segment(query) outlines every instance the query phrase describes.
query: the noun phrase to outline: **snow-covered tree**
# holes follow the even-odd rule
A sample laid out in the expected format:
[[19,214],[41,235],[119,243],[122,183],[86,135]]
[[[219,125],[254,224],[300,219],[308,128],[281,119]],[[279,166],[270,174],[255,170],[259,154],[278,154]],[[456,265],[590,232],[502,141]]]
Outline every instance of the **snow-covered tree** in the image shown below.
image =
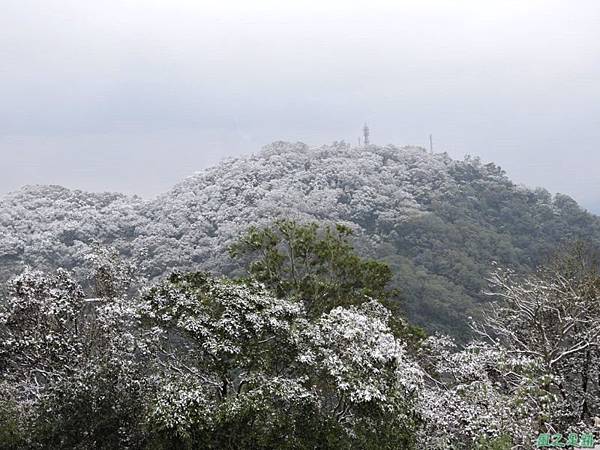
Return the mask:
[[359,306],[337,307],[307,326],[300,335],[301,343],[297,359],[302,364],[299,368],[305,375],[312,391],[317,391],[321,414],[338,423],[349,436],[356,436],[359,448],[412,448],[417,421],[415,404],[421,393],[422,379],[421,370],[408,354],[404,344],[395,337],[389,325],[391,313],[377,301],[370,301]]
[[600,404],[597,399],[600,392],[598,383],[600,372],[600,278],[597,263],[591,260],[583,247],[578,246],[571,252],[532,275],[520,279],[510,271],[496,270],[491,280],[495,295],[500,299],[483,325],[477,328],[480,335],[498,348],[502,348],[513,355],[520,355],[537,361],[536,383],[543,394],[538,399],[540,429],[553,426],[566,427],[581,422],[590,424],[593,417],[600,415]]
[[426,448],[472,448],[490,440],[499,440],[525,448],[530,448],[537,433],[579,433],[592,431],[599,411],[598,397],[600,326],[600,309],[599,305],[600,283],[597,261],[581,246],[576,246],[573,252],[563,255],[534,274],[520,277],[511,271],[496,269],[490,281],[497,301],[479,323],[474,326],[479,340],[458,351],[450,338],[434,336],[427,339],[421,349],[421,365],[428,375],[428,382],[422,398],[421,409],[426,425],[421,435]]
[[512,355],[504,349],[494,347],[481,342],[474,342],[463,349],[458,349],[453,340],[446,336],[431,336],[423,344],[421,351],[421,365],[426,374],[426,385],[420,398],[418,409],[424,425],[419,432],[419,441],[422,447],[434,450],[486,448],[494,442],[505,445],[497,448],[529,448],[534,437],[538,404],[530,399],[538,397],[539,392],[528,375],[537,368],[535,361],[524,356]]
[[409,359],[402,344],[395,338],[388,325],[389,313],[375,301],[347,309],[339,306],[313,323],[306,319],[302,302],[275,297],[258,284],[241,284],[196,273],[183,275],[177,274],[148,292],[142,305],[142,315],[149,329],[156,336],[158,349],[156,364],[163,376],[151,416],[156,435],[196,445],[227,446],[226,435],[236,429],[237,444],[258,438],[266,447],[279,446],[293,448],[327,442],[376,449],[376,442],[400,442],[410,446],[415,420],[411,407],[420,386],[419,369]]
[[[156,342],[156,366],[162,379],[151,417],[156,434],[196,445],[218,445],[228,427],[238,428],[240,439],[248,439],[262,432],[266,436],[274,434],[280,425],[282,411],[274,411],[279,417],[271,420],[267,409],[274,408],[280,403],[282,408],[286,408],[286,402],[308,403],[312,396],[300,388],[299,381],[289,372],[294,356],[295,336],[303,325],[301,303],[276,298],[256,284],[247,285],[216,279],[201,273],[185,274],[175,274],[146,293],[140,307],[141,316]],[[252,410],[260,422],[261,432],[246,423]]]
[[101,297],[87,298],[82,288],[67,271],[60,269],[54,274],[47,274],[37,271],[27,271],[10,281],[8,299],[0,307],[0,386],[19,406],[12,418],[16,422],[24,440],[16,447],[27,446],[53,448],[128,447],[136,438],[136,426],[140,424],[145,386],[141,356],[144,351],[137,346],[134,325],[135,316],[131,298],[113,291],[105,291],[106,286],[117,286],[126,278],[127,273],[114,274],[115,280],[109,280],[109,271],[104,270],[94,279],[102,281],[94,292],[103,293]]

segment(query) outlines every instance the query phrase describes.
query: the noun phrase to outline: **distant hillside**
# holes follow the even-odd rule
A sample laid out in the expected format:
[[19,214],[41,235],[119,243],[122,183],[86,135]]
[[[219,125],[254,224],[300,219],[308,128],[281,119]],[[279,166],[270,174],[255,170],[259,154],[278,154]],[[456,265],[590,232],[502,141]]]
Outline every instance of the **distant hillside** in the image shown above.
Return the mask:
[[24,264],[46,269],[55,266],[82,267],[87,246],[94,240],[115,245],[125,254],[142,257],[149,276],[158,277],[176,268],[203,268],[228,274],[239,270],[225,252],[232,239],[251,224],[266,223],[280,217],[344,222],[356,230],[356,244],[362,253],[387,260],[396,274],[395,283],[402,292],[408,315],[431,330],[440,329],[460,336],[466,329],[467,316],[478,313],[492,261],[524,271],[534,268],[560,244],[581,238],[600,244],[600,220],[580,208],[571,198],[559,194],[554,197],[544,190],[532,190],[513,184],[499,167],[471,158],[456,162],[444,154],[430,154],[421,148],[385,146],[352,147],[342,142],[310,150],[305,144],[277,142],[252,156],[228,160],[188,178],[168,192],[151,201],[115,194],[92,194],[55,187],[28,187],[0,198],[0,268],[2,279],[21,270]]

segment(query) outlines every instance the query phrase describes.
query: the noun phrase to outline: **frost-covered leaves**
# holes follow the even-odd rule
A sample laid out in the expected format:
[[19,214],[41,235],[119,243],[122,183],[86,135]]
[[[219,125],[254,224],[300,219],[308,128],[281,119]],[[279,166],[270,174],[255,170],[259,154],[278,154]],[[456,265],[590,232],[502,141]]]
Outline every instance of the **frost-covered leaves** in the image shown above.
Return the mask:
[[538,408],[541,423],[545,426],[565,428],[581,421],[591,423],[593,417],[600,414],[600,404],[597,399],[600,392],[598,381],[600,373],[600,302],[600,277],[596,263],[591,263],[580,247],[576,247],[572,252],[560,258],[552,264],[525,278],[519,278],[509,271],[496,271],[491,280],[495,295],[499,300],[482,325],[477,330],[488,342],[514,356],[524,356],[536,362],[536,370],[530,374],[530,385],[537,390]]
[[421,364],[430,376],[424,392],[421,409],[426,425],[421,438],[428,448],[469,448],[483,438],[490,439],[506,438],[524,448],[531,448],[532,432],[581,432],[593,426],[593,418],[600,413],[598,400],[600,365],[600,309],[599,305],[600,283],[597,260],[579,245],[532,275],[517,277],[513,271],[496,270],[490,279],[497,302],[481,323],[475,327],[481,341],[476,341],[461,350],[455,349],[452,341],[446,337],[434,336],[427,339],[421,349]]
[[383,405],[397,393],[397,389],[403,389],[401,397],[406,398],[418,390],[420,377],[414,365],[409,362],[403,345],[393,335],[388,325],[389,312],[375,300],[359,306],[346,308],[338,307],[309,325],[303,332],[301,337],[304,341],[298,359],[314,371],[312,376],[319,380],[319,384],[331,390],[324,395],[333,397],[336,404],[332,409],[339,418],[351,414],[352,405],[371,402]]
[[154,403],[149,419],[152,426],[154,440],[165,440],[171,444],[179,442],[204,448],[302,448],[320,441],[315,438],[327,424],[320,418],[316,395],[305,388],[298,379],[276,376],[249,377],[244,389],[223,399],[215,397],[209,386],[194,377],[183,376],[174,378],[162,384]]
[[[222,377],[229,377],[228,371],[241,366],[256,367],[259,371],[273,359],[285,358],[285,353],[279,350],[285,349],[292,336],[292,330],[295,325],[294,320],[303,313],[302,304],[274,297],[258,284],[241,284],[226,280],[219,280],[200,273],[173,274],[169,280],[151,289],[145,296],[140,308],[141,316],[161,335],[166,354],[174,356],[176,361],[189,361],[202,369],[223,371]],[[233,374],[227,380],[227,385],[218,387],[226,393],[229,388],[237,388],[237,383],[243,381],[243,375]]]
[[28,271],[12,280],[9,285],[9,296],[0,313],[0,353],[2,364],[0,368],[7,377],[27,382],[33,393],[38,391],[54,378],[63,379],[71,375],[81,366],[98,357],[104,357],[107,351],[127,350],[132,348],[131,321],[132,313],[131,304],[124,298],[105,301],[96,298],[86,299],[81,288],[65,270],[58,270],[54,275],[48,275],[35,271]]
[[140,309],[142,320],[157,338],[155,362],[161,375],[161,380],[151,418],[157,433],[201,445],[217,445],[227,427],[241,427],[239,439],[244,439],[257,433],[246,422],[250,420],[271,430],[264,433],[269,435],[287,415],[285,411],[297,403],[308,403],[313,394],[303,388],[291,373],[296,351],[297,334],[306,324],[301,303],[275,297],[258,284],[240,284],[199,273],[173,274],[170,279],[151,289],[145,296]]
[[25,264],[40,270],[54,270],[60,267],[71,269],[83,266],[84,258],[93,242],[99,242],[115,246],[122,251],[127,249],[129,243],[139,232],[139,227],[146,224],[148,219],[140,214],[142,203],[141,198],[112,193],[88,193],[77,190],[71,190],[57,186],[26,186],[20,190],[0,197],[0,281],[5,281],[23,270]]
[[20,410],[17,416],[20,432],[30,447],[55,448],[127,448],[136,438],[135,426],[142,411],[142,400],[147,384],[144,377],[135,332],[135,316],[131,299],[125,296],[96,298],[85,298],[83,290],[68,272],[61,269],[54,274],[46,274],[36,271],[26,271],[9,283],[9,296],[0,307],[0,377],[6,390],[15,400]]
[[121,258],[119,253],[115,248],[103,246],[93,243],[89,252],[84,258],[89,266],[84,274],[89,282],[94,288],[94,296],[102,298],[107,298],[124,297],[132,287],[140,284],[143,279],[136,264],[131,260]]
[[[197,443],[207,438],[215,446],[224,428],[239,429],[241,436],[254,436],[258,428],[264,431],[257,436],[266,436],[283,446],[283,435],[296,439],[307,439],[314,433],[325,436],[335,428],[337,438],[355,442],[378,435],[378,427],[386,427],[401,440],[406,439],[413,422],[411,407],[420,385],[419,369],[408,358],[401,343],[394,337],[388,325],[389,312],[374,300],[359,307],[336,308],[312,322],[306,319],[302,304],[293,300],[274,297],[260,285],[235,283],[196,273],[184,275],[177,274],[148,292],[142,306],[142,315],[147,327],[159,336],[158,344],[160,349],[156,363],[163,374],[152,415],[153,424],[160,433]],[[251,421],[257,429],[249,428],[246,421]],[[312,432],[304,429],[309,421]]]
[[[425,448],[435,450],[487,448],[491,445],[515,445],[530,449],[532,434],[554,430],[580,432],[590,429],[598,409],[598,330],[600,277],[578,259],[522,280],[507,272],[498,272],[492,280],[501,301],[479,330],[482,340],[459,348],[451,338],[436,335],[410,344],[397,329],[405,326],[386,307],[358,292],[363,302],[343,302],[321,314],[308,315],[297,293],[277,295],[260,282],[219,278],[202,273],[178,273],[132,297],[125,293],[136,271],[127,263],[119,262],[114,251],[105,251],[90,259],[100,272],[101,296],[88,299],[70,274],[62,269],[54,274],[27,271],[12,281],[0,314],[0,416],[6,441],[46,448],[135,448],[151,443],[156,448],[190,447],[205,448]],[[27,437],[13,433],[23,427]]]
[[69,377],[52,384],[30,411],[24,428],[31,434],[27,437],[31,447],[38,448],[69,449],[79,449],[84,450],[93,448],[114,449],[129,449],[142,448],[145,437],[144,423],[147,413],[147,400],[151,387],[143,366],[125,358],[116,358],[112,355],[105,355],[80,368]]
[[0,369],[5,377],[23,383],[26,390],[23,394],[27,396],[36,395],[53,378],[66,376],[73,370],[72,365],[85,348],[79,331],[83,324],[81,313],[84,306],[83,293],[77,283],[64,270],[60,270],[54,275],[47,276],[37,271],[27,272],[14,279],[9,285],[9,298],[0,313]]
[[365,225],[381,221],[386,231],[423,213],[412,195],[406,191],[411,187],[402,153],[421,154],[428,160],[427,154],[416,149],[377,148],[359,149],[340,143],[311,150],[302,143],[275,142],[253,156],[230,160],[221,165],[203,171],[175,186],[172,190],[148,205],[148,212],[158,221],[148,226],[147,231],[156,238],[146,243],[154,260],[171,262],[176,267],[189,267],[188,261],[200,261],[209,269],[230,269],[236,266],[222,257],[233,241],[252,224],[259,226],[266,225],[279,217],[290,218],[299,221],[327,220],[346,224],[360,232]]
[[452,340],[444,336],[432,336],[425,341],[421,350],[423,365],[429,373],[426,387],[422,392],[418,407],[424,424],[419,433],[419,439],[424,449],[469,449],[484,441],[508,437],[511,442],[529,447],[531,435],[537,426],[537,412],[536,392],[527,375],[537,368],[535,362],[528,358],[520,356],[512,356],[504,350],[476,342],[461,350],[457,350]]
[[366,448],[368,443],[397,442],[410,448],[415,422],[412,407],[419,385],[419,372],[389,328],[390,313],[374,300],[357,307],[338,307],[315,319],[307,317],[303,303],[294,297],[276,296],[257,282],[238,282],[201,273],[175,274],[145,291],[140,298],[127,296],[130,280],[137,277],[131,266],[118,260],[114,251],[99,249],[89,260],[96,269],[94,297],[88,299],[69,273],[60,269],[55,275],[28,271],[13,280],[0,317],[0,368],[6,392],[16,401],[0,403],[0,412],[27,432],[22,436],[31,446],[59,448],[137,447],[146,439],[167,448],[172,442],[209,448],[214,447],[311,448],[317,446]]
[[415,424],[414,404],[419,395],[422,383],[422,372],[406,353],[404,344],[397,340],[389,327],[390,313],[379,302],[371,301],[356,307],[338,307],[323,315],[308,326],[301,335],[302,344],[298,356],[299,368],[307,377],[312,389],[318,393],[321,413],[330,420],[340,424],[341,430],[360,441],[364,439],[361,446],[375,448],[384,442],[389,445],[393,442],[404,448],[411,448]]

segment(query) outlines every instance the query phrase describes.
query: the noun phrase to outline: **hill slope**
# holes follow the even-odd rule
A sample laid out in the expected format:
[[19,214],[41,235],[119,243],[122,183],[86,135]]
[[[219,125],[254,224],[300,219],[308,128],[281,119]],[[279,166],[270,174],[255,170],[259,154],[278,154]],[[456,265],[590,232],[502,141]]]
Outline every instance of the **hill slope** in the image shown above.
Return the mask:
[[63,266],[80,267],[88,244],[95,240],[117,246],[125,255],[144,255],[149,276],[160,276],[174,268],[203,268],[228,274],[239,269],[227,255],[226,248],[237,235],[251,224],[266,223],[279,217],[344,222],[356,230],[356,244],[363,254],[388,260],[396,274],[395,284],[401,289],[409,317],[421,324],[458,335],[465,331],[467,316],[477,311],[486,285],[485,279],[493,261],[523,271],[530,270],[561,243],[581,238],[600,243],[600,220],[580,208],[571,198],[560,194],[553,197],[546,190],[532,190],[514,185],[497,166],[471,158],[456,162],[444,154],[430,154],[420,148],[385,146],[352,147],[341,143],[310,150],[306,145],[276,142],[254,156],[229,160],[188,178],[152,202],[116,194],[90,194],[57,187],[29,187],[0,199],[0,263],[4,279],[25,264],[41,267]]

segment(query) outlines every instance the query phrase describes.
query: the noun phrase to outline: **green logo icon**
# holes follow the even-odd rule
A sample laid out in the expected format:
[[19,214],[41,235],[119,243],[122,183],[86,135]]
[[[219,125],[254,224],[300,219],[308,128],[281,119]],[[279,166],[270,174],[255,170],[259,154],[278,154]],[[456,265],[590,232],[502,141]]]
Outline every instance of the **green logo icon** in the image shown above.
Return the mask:
[[561,433],[555,434],[543,433],[538,436],[536,443],[538,448],[546,448],[555,447],[564,448],[568,447],[579,448],[595,448],[595,442],[594,435],[591,433],[576,434],[578,433],[571,433],[565,438]]

